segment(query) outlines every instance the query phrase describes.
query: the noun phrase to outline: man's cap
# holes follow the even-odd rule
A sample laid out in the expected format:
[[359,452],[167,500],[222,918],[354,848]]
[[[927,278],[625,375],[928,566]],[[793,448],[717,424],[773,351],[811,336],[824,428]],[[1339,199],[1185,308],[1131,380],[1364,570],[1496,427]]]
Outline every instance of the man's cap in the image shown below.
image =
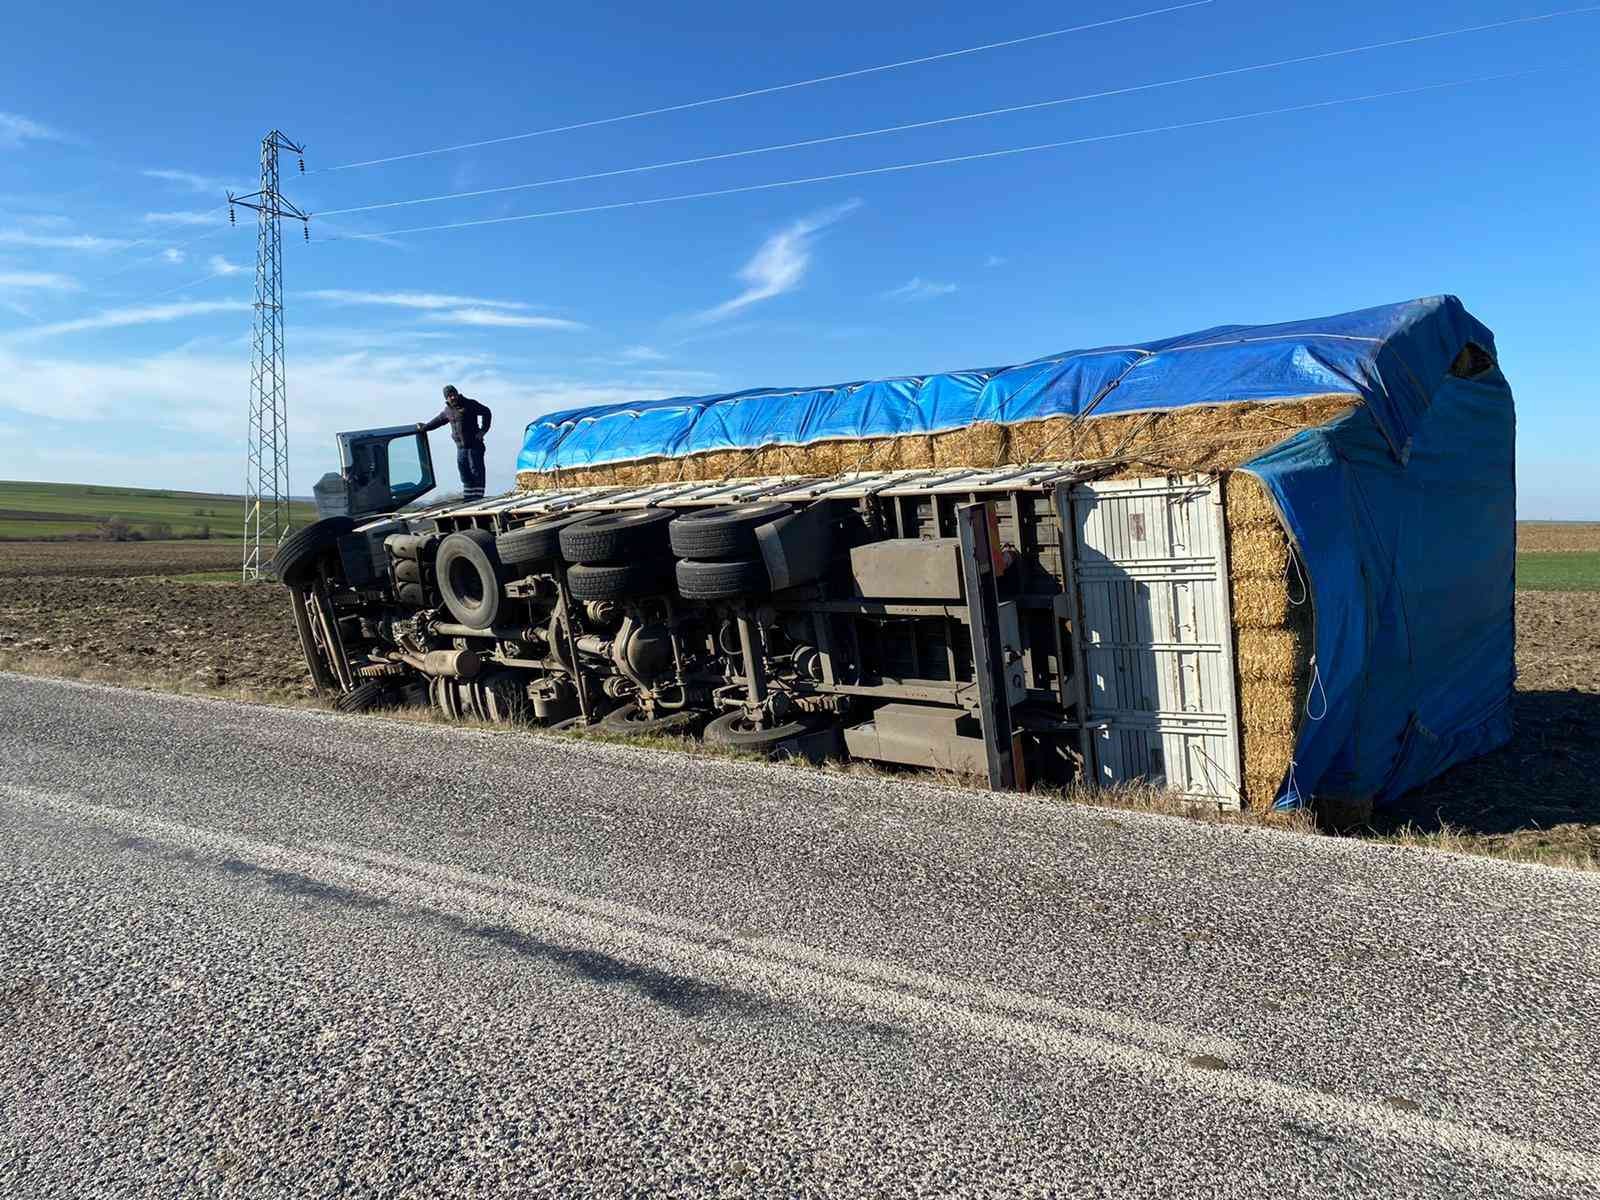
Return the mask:
[[446,385],[443,389],[443,393],[446,399],[455,397],[459,395],[457,388],[453,385]]

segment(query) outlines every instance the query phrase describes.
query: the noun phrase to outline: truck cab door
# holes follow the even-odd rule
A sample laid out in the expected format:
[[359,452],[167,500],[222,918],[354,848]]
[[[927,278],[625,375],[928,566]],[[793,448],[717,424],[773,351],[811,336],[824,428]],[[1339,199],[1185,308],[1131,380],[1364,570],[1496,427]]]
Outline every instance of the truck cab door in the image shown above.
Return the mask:
[[350,516],[356,517],[399,510],[435,488],[435,477],[427,435],[411,425],[341,433],[337,435],[342,476]]

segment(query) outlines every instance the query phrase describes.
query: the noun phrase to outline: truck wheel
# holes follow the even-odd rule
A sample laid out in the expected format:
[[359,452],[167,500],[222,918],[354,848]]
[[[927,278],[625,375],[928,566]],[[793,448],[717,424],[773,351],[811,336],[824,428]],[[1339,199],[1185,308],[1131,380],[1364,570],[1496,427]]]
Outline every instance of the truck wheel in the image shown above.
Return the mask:
[[457,680],[442,676],[433,678],[429,686],[430,695],[433,705],[451,721],[460,721],[466,713],[462,693]]
[[664,561],[647,561],[618,564],[581,564],[570,568],[567,578],[569,591],[575,599],[586,601],[619,600],[642,595],[657,595],[669,590],[669,576]]
[[355,522],[347,517],[328,517],[290,533],[280,544],[272,560],[272,570],[284,585],[293,588],[306,587],[315,581],[317,569],[325,555],[336,548],[339,540],[355,528]]
[[664,543],[662,527],[674,520],[674,513],[668,510],[646,509],[626,512],[595,514],[559,530],[559,543],[562,556],[570,563],[589,564],[634,561],[646,558],[659,559],[667,556],[668,547]]
[[592,513],[559,513],[539,518],[527,524],[500,534],[496,539],[496,549],[501,562],[508,566],[530,565],[556,558],[560,552],[559,536],[562,529],[589,518]]
[[789,514],[794,509],[787,503],[769,502],[744,505],[724,505],[687,512],[674,519],[669,528],[669,538],[673,552],[679,557],[693,560],[748,559],[760,556],[757,528]]
[[359,713],[368,711],[383,704],[388,698],[389,689],[385,683],[377,680],[367,680],[356,685],[352,690],[341,695],[333,702],[336,710],[346,713]]
[[812,731],[813,726],[801,721],[790,721],[776,726],[764,727],[753,724],[743,712],[737,710],[719,717],[707,726],[702,740],[709,745],[771,755],[794,750],[798,738]]
[[530,717],[532,708],[525,683],[515,671],[497,671],[478,678],[464,685],[464,690],[469,699],[472,714],[484,720],[499,723],[525,723]]
[[599,724],[606,732],[629,735],[666,734],[690,734],[705,716],[692,710],[679,710],[655,717],[648,717],[637,703],[631,703],[608,712]]
[[499,565],[494,546],[494,535],[482,530],[469,530],[450,534],[441,543],[436,561],[437,583],[445,604],[460,623],[475,629],[486,629],[493,626],[499,615],[502,597]]
[[691,599],[715,599],[750,594],[764,594],[771,591],[770,579],[764,562],[758,559],[720,562],[703,562],[684,559],[675,564],[678,589],[682,596]]

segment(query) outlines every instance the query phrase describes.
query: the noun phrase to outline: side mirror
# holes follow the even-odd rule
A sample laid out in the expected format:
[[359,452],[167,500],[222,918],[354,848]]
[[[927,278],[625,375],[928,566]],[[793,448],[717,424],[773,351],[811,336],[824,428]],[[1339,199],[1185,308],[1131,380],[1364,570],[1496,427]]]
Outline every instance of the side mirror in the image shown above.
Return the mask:
[[411,425],[337,434],[343,482],[347,497],[348,515],[355,517],[392,512],[404,507],[434,488],[435,478],[427,436]]

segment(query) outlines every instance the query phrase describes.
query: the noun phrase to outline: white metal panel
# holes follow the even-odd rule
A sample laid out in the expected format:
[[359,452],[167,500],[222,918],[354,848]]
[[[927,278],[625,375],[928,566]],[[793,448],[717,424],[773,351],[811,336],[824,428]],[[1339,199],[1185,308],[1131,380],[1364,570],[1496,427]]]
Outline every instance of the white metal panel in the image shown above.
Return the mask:
[[1073,487],[1076,573],[1082,608],[1082,640],[1097,779],[1103,784],[1140,779],[1163,784],[1183,794],[1237,808],[1240,800],[1240,755],[1225,536],[1219,482],[1215,476],[1086,483]]

